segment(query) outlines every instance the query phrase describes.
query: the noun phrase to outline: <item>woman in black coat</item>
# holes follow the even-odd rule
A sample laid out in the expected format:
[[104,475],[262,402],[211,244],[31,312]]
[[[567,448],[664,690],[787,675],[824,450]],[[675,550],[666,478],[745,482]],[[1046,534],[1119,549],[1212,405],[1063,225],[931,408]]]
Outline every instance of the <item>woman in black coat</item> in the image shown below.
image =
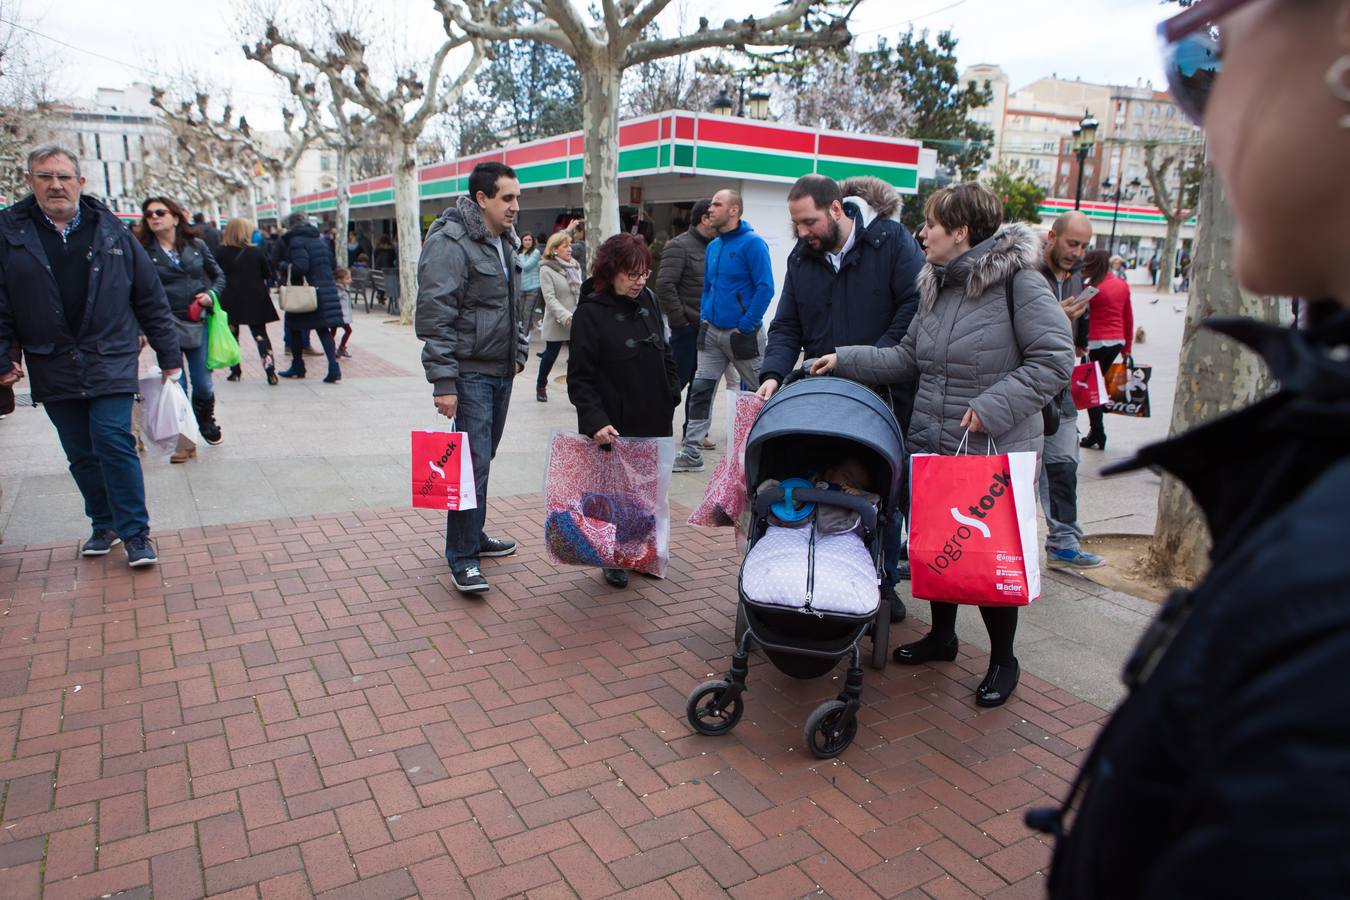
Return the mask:
[[325,351],[329,367],[324,383],[336,383],[342,378],[331,329],[343,324],[343,316],[334,273],[336,263],[332,247],[302,213],[293,213],[287,219],[288,230],[283,237],[283,283],[294,285],[308,284],[317,290],[317,309],[306,313],[286,313],[284,324],[293,354],[291,368],[277,374],[284,378],[304,378],[306,374],[303,354],[296,351],[304,345],[307,330],[315,330]]
[[[247,325],[257,348],[270,385],[276,385],[278,380],[266,325],[279,319],[269,291],[270,269],[263,252],[249,242],[254,225],[246,219],[234,218],[227,224],[217,258],[226,276],[225,292],[221,297],[221,306],[228,314],[231,332],[238,338],[241,327]],[[227,380],[239,381],[243,372],[240,365],[234,365]]]
[[[672,352],[664,334],[664,324],[656,298],[645,285],[650,274],[651,260],[649,250],[640,236],[620,233],[605,241],[596,253],[592,277],[581,285],[581,298],[573,318],[567,378],[569,398],[577,410],[579,430],[601,446],[608,446],[614,437],[671,437],[673,413],[680,400],[680,386]],[[618,588],[628,585],[627,573],[621,569],[604,569],[605,581]]]
[[[181,381],[184,391],[188,391],[190,377],[192,407],[203,439],[212,446],[221,443],[224,437],[214,418],[215,401],[211,374],[206,364],[206,317],[225,288],[225,275],[208,248],[191,227],[185,211],[174,201],[166,197],[151,197],[142,202],[143,217],[136,234],[156,268],[168,300],[186,365],[182,367]],[[172,462],[185,462],[196,453],[192,448],[183,448],[170,457]]]

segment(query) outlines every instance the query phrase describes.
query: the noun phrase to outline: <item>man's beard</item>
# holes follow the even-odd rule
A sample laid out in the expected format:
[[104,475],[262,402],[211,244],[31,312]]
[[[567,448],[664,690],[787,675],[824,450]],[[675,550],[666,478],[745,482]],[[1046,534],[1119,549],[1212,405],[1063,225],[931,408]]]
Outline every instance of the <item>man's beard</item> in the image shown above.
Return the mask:
[[824,253],[837,252],[841,249],[841,230],[837,221],[830,218],[825,235],[817,239],[814,248]]

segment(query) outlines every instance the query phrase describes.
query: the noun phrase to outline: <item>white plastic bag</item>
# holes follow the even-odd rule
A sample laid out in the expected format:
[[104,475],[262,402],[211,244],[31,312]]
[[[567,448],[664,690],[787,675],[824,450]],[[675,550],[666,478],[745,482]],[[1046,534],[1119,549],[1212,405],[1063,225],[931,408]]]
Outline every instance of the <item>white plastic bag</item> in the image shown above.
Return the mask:
[[202,438],[188,398],[177,380],[165,383],[159,368],[154,368],[139,380],[139,391],[142,397],[141,416],[142,439],[148,450],[159,455],[170,454],[181,447],[196,447],[202,443]]

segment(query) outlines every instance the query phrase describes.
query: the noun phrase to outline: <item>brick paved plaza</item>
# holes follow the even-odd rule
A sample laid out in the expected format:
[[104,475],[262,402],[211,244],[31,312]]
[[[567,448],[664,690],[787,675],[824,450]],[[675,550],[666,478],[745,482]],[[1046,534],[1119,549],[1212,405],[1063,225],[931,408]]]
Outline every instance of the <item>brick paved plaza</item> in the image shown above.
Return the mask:
[[[738,556],[730,536],[674,526],[671,576],[615,592],[590,571],[556,569],[543,555],[539,496],[494,499],[494,521],[523,544],[516,557],[485,563],[494,588],[484,602],[448,591],[438,515],[403,509],[383,509],[159,533],[160,567],[131,574],[118,551],[103,560],[79,560],[75,542],[0,549],[0,584],[7,588],[0,654],[0,769],[4,790],[0,864],[7,898],[178,897],[633,896],[1036,897],[1049,851],[1020,821],[1023,808],[1061,796],[1104,711],[1029,675],[1004,709],[977,712],[970,696],[987,663],[980,654],[931,668],[868,670],[859,738],[836,762],[820,763],[802,749],[801,724],[835,683],[791,681],[754,655],[745,719],[722,739],[693,735],[684,719],[686,693],[728,662]],[[891,639],[912,639],[920,630],[907,622]]]

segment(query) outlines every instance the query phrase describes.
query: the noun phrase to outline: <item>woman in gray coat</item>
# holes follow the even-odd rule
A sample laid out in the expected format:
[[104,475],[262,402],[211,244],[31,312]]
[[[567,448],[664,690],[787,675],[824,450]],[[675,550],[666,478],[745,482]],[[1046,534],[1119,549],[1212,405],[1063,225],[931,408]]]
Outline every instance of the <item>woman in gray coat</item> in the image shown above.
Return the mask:
[[[850,346],[818,359],[812,369],[813,374],[833,373],[872,385],[918,381],[912,420],[908,432],[908,452],[954,455],[969,430],[969,445],[980,451],[986,434],[998,452],[1040,451],[1045,427],[1041,410],[1067,385],[1073,363],[1073,344],[1069,321],[1036,267],[1042,243],[1028,227],[1014,223],[1003,227],[1000,198],[978,183],[952,185],[933,193],[925,205],[925,226],[920,233],[928,263],[919,276],[921,304],[901,343],[896,347]],[[1016,685],[1020,669],[1012,650],[1017,621],[1017,607],[980,607],[992,646],[990,670],[976,692],[976,704],[988,707],[1004,703]],[[895,648],[894,660],[907,665],[957,658],[956,604],[932,602],[932,631],[920,641]]]

